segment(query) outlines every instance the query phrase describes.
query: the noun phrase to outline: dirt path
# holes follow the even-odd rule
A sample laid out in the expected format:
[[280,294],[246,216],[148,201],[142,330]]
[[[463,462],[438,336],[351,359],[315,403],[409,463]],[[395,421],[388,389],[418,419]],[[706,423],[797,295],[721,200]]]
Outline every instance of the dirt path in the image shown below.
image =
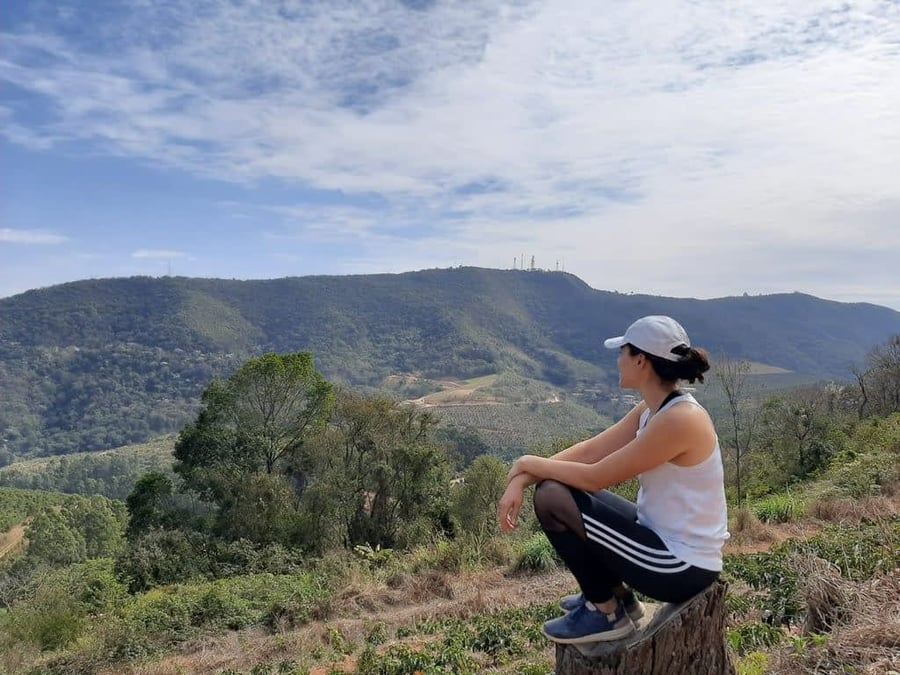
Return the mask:
[[24,539],[25,528],[24,524],[15,527],[6,533],[0,534],[0,559],[20,546]]

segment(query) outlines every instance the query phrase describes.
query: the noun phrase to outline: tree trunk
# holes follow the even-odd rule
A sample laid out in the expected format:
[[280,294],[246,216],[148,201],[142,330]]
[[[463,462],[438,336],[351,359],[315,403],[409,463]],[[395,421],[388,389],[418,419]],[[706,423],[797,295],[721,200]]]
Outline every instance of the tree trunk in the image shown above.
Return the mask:
[[637,632],[622,640],[581,645],[556,644],[556,675],[735,675],[735,669],[725,642],[725,583],[717,582],[698,595],[682,604],[646,605],[648,611],[641,621]]

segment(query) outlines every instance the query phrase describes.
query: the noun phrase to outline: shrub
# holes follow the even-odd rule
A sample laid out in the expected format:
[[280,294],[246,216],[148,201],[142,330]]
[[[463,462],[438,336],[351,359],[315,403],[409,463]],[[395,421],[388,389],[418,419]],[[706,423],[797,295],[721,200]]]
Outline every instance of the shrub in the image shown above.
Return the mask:
[[726,556],[724,563],[725,578],[734,581],[743,581],[756,590],[767,594],[761,600],[764,613],[768,622],[776,625],[795,623],[803,610],[803,604],[798,591],[799,578],[790,555],[781,546],[767,553]]
[[515,565],[516,571],[528,571],[539,572],[557,568],[559,560],[552,545],[543,533],[536,533],[524,542],[521,553]]
[[727,631],[727,637],[731,646],[738,654],[743,655],[749,652],[770,647],[785,641],[788,635],[782,630],[766,623],[756,622],[740,625],[735,629]]
[[753,513],[759,521],[766,523],[784,523],[789,522],[799,515],[799,510],[797,502],[791,495],[783,494],[779,494],[770,496],[756,503],[753,507]]
[[125,587],[116,578],[113,572],[113,561],[108,559],[97,559],[46,574],[36,579],[30,598],[16,606],[11,612],[10,619],[11,633],[20,641],[36,645],[43,649],[54,649],[67,645],[80,635],[89,617],[112,611],[124,603],[126,595]]
[[783,546],[784,551],[792,551],[804,557],[815,556],[829,561],[837,566],[843,577],[856,581],[865,581],[881,574],[889,574],[900,566],[900,521],[896,520],[858,526],[830,526],[817,535],[806,541],[787,541]]
[[737,662],[737,675],[768,675],[772,672],[769,666],[770,656],[766,654],[758,651],[747,654]]
[[207,541],[203,535],[177,530],[152,530],[130,542],[117,560],[117,570],[121,576],[129,580],[129,587],[132,592],[145,591],[157,586],[178,583],[207,576],[209,570],[204,561]]

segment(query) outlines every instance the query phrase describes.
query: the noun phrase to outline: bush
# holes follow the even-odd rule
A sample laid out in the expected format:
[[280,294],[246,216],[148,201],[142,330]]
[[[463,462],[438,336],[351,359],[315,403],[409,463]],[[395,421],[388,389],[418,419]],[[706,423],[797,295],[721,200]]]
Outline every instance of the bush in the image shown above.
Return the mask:
[[873,418],[858,425],[854,431],[845,450],[835,455],[826,474],[843,493],[851,497],[857,498],[892,490],[900,480],[900,464],[897,460],[897,454],[900,449],[900,413],[886,418]]
[[184,582],[196,578],[205,578],[209,573],[209,566],[205,560],[208,541],[203,535],[179,530],[152,530],[130,542],[117,560],[117,570],[123,578],[127,578],[131,592],[142,592],[158,586]]
[[900,521],[893,521],[860,526],[832,526],[807,541],[789,540],[766,553],[726,556],[724,563],[726,579],[744,582],[766,595],[760,600],[766,622],[773,625],[796,624],[804,612],[805,605],[800,593],[801,580],[797,562],[819,557],[836,565],[843,577],[856,581],[864,581],[880,575],[889,574],[900,565]]
[[796,499],[790,495],[786,494],[779,494],[770,496],[758,502],[752,507],[754,515],[760,522],[769,523],[784,523],[789,522],[799,515],[800,510]]
[[525,571],[540,572],[556,568],[560,562],[552,545],[543,533],[536,533],[524,542],[521,553],[515,565],[516,571]]
[[806,541],[788,541],[783,545],[784,551],[792,551],[806,558],[813,556],[822,558],[836,565],[844,578],[856,581],[865,581],[882,574],[889,574],[900,566],[900,520],[895,519],[891,521],[857,526],[830,526],[817,535]]
[[293,574],[299,572],[302,561],[300,554],[275,543],[262,547],[245,540],[225,541],[198,532],[154,529],[131,541],[117,560],[117,571],[123,578],[127,578],[132,592],[146,591],[154,587],[197,580],[227,578],[237,575],[269,572],[273,574]]
[[787,640],[787,635],[783,630],[765,623],[757,622],[752,622],[740,626],[727,632],[727,637],[731,646],[740,656],[749,652],[773,646]]
[[11,633],[20,641],[36,645],[43,649],[54,649],[67,645],[79,636],[90,617],[113,611],[124,604],[127,590],[116,578],[113,572],[113,561],[109,559],[96,559],[43,575],[37,580],[29,599],[15,606],[10,615]]

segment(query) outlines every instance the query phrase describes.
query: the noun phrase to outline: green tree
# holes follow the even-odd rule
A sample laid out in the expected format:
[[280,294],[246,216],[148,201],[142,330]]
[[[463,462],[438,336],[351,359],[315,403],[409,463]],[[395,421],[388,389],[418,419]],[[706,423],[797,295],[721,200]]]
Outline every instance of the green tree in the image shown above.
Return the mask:
[[832,393],[829,387],[803,387],[769,399],[761,407],[758,440],[759,446],[780,465],[786,476],[803,478],[826,465],[834,451],[833,442],[830,433],[836,412],[832,403]]
[[72,527],[68,519],[62,512],[51,508],[36,515],[27,529],[26,534],[29,542],[28,555],[32,559],[55,566],[64,566],[87,559],[87,547],[83,534]]
[[172,506],[173,485],[171,479],[159,472],[151,472],[142,476],[126,499],[126,505],[129,515],[129,519],[126,533],[130,540],[153,528],[170,526],[175,524],[176,519]]
[[245,476],[240,485],[240,489],[222,504],[218,517],[218,529],[221,534],[229,539],[245,539],[258,544],[281,543],[295,543],[300,519],[298,508],[298,498],[291,486],[283,475],[262,472]]
[[270,354],[248,361],[229,380],[213,382],[202,395],[202,407],[196,421],[183,429],[175,446],[175,471],[182,476],[186,485],[212,501],[222,503],[246,475],[262,472],[272,473],[294,464],[308,439],[323,427],[333,407],[334,397],[332,387],[314,367],[312,356],[306,352],[288,355]]
[[310,531],[336,540],[348,547],[358,544],[392,547],[409,543],[427,530],[433,530],[447,511],[449,479],[449,462],[443,450],[431,441],[431,432],[437,421],[430,414],[384,397],[369,397],[349,391],[341,391],[329,431],[319,438],[304,470],[311,478],[302,500]]
[[435,431],[435,439],[445,447],[447,453],[452,457],[457,468],[462,469],[469,467],[477,457],[491,452],[490,448],[476,430],[471,427],[463,427],[451,426]]
[[123,538],[127,517],[127,513],[120,502],[114,502],[102,496],[95,496],[87,498],[81,497],[73,500],[65,508],[63,513],[71,529],[80,534],[85,543],[85,554],[88,559],[112,556],[119,552],[124,544]]
[[483,455],[475,460],[465,474],[463,481],[455,490],[453,498],[453,515],[463,532],[481,534],[492,530],[496,521],[497,504],[505,489],[506,484],[507,468],[505,464],[495,457]]

